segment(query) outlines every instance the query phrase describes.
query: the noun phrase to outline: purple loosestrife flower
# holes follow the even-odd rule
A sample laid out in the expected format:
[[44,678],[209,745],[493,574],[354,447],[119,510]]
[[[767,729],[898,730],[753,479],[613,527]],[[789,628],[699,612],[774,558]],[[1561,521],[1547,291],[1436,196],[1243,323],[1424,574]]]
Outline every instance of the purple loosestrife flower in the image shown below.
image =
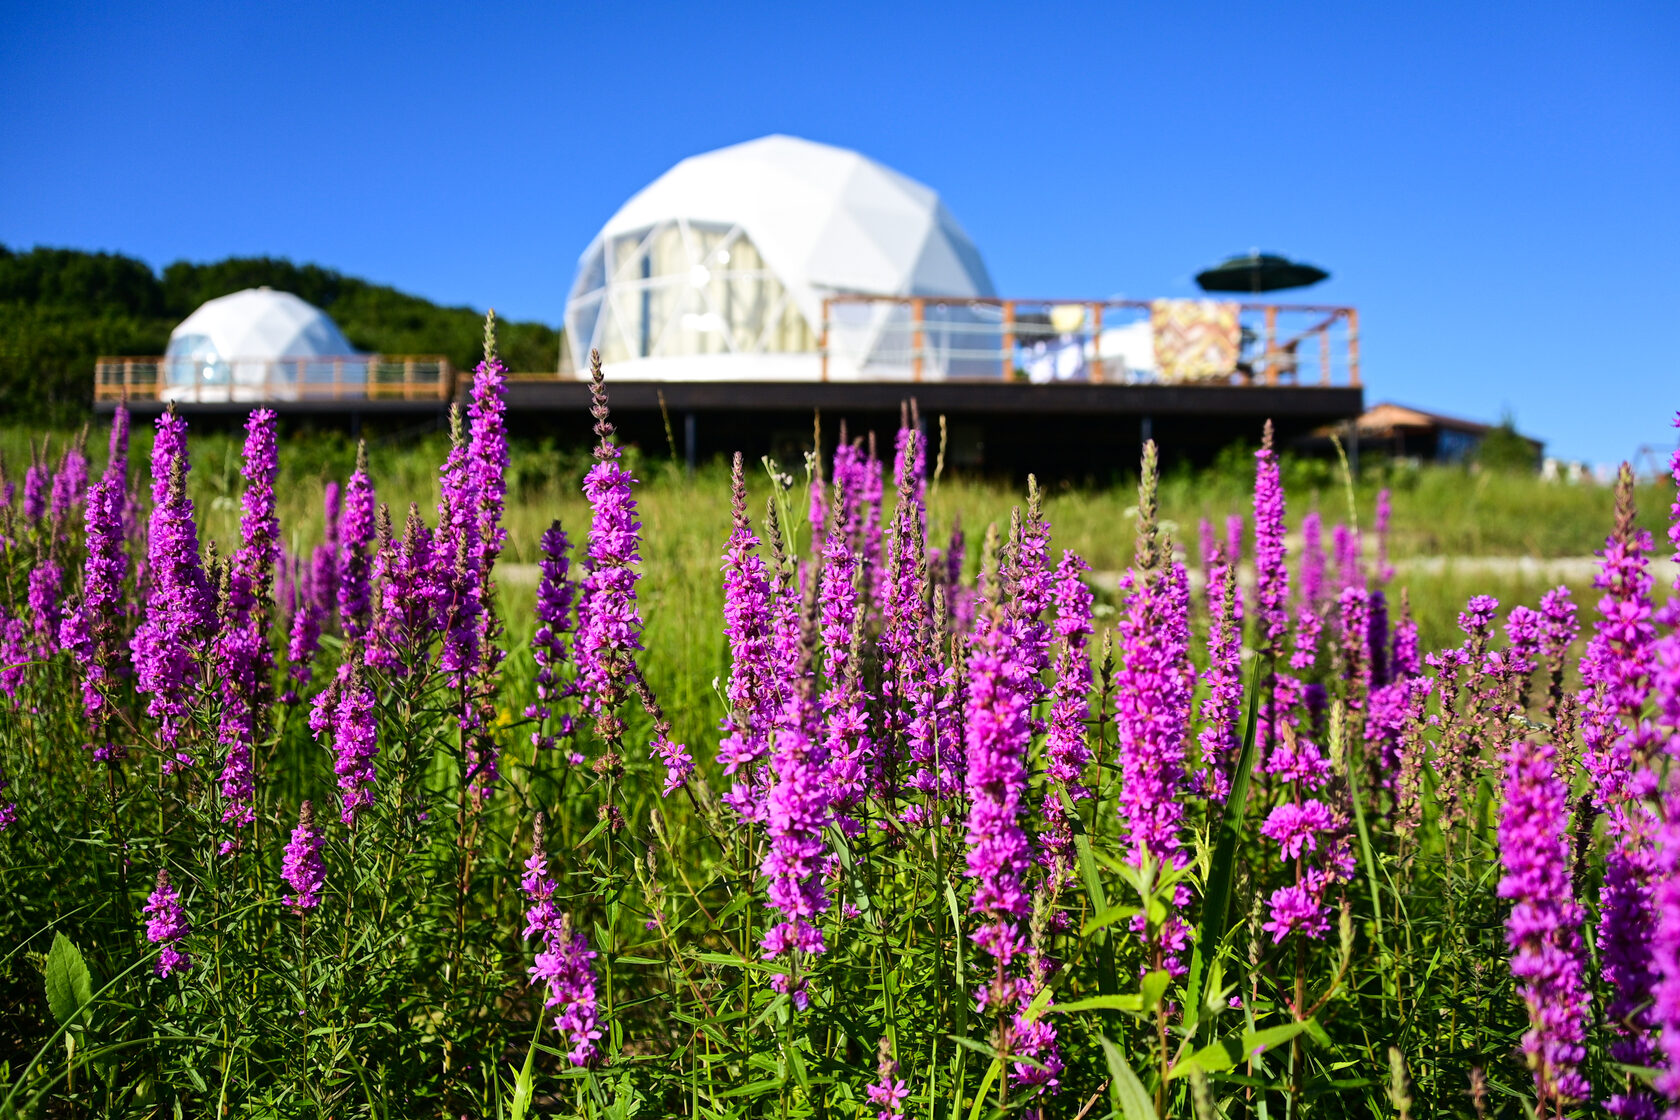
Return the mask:
[[476,725],[477,707],[469,702],[470,682],[480,667],[480,613],[482,606],[481,542],[478,537],[477,502],[470,447],[463,432],[459,408],[451,408],[451,450],[441,473],[442,491],[439,506],[439,522],[434,541],[432,559],[433,596],[437,605],[437,625],[443,636],[440,664],[463,697],[461,722],[464,730]]
[[[376,758],[379,753],[374,691],[366,680],[359,654],[353,653],[340,687],[335,692],[330,721],[330,732],[335,755],[334,769],[341,794],[341,822],[354,828],[361,810],[374,804],[373,787],[377,777]],[[323,730],[312,720],[317,740]]]
[[326,874],[323,856],[324,836],[316,826],[312,803],[306,800],[301,804],[298,824],[284,850],[282,868],[282,877],[295,893],[284,900],[286,904],[300,911],[318,907],[325,882]]
[[37,523],[45,518],[49,510],[49,501],[52,475],[50,469],[36,452],[25,474],[22,512],[26,523]]
[[[767,928],[760,945],[766,960],[790,957],[794,973],[772,976],[772,984],[787,992],[801,1011],[810,1003],[805,980],[798,972],[800,959],[826,951],[822,931],[815,921],[829,906],[823,883],[823,869],[829,853],[821,831],[830,820],[825,755],[820,742],[809,735],[806,719],[797,711],[789,711],[775,732],[775,747],[770,761],[771,783],[766,800],[765,823],[769,843],[760,872],[768,880],[767,895],[770,905],[782,914],[781,920]],[[797,694],[789,699],[790,708],[799,708],[808,703]]]
[[1265,427],[1262,447],[1256,454],[1256,480],[1253,499],[1254,515],[1257,626],[1262,653],[1275,655],[1281,652],[1283,639],[1288,629],[1287,606],[1289,591],[1284,534],[1284,498],[1278,463],[1272,448],[1272,428],[1269,420]]
[[[1211,569],[1218,560],[1218,544],[1213,523],[1210,519],[1203,517],[1198,522],[1198,538],[1199,554],[1204,580],[1208,580]],[[1211,581],[1207,585],[1208,594],[1211,594]]]
[[1395,571],[1389,559],[1389,536],[1391,516],[1391,496],[1388,488],[1383,488],[1378,493],[1375,500],[1376,568],[1376,579],[1379,584],[1387,583],[1394,577]]
[[1589,1099],[1590,1090],[1578,1069],[1585,1057],[1585,1028],[1592,1020],[1581,934],[1583,914],[1571,891],[1568,827],[1568,785],[1554,764],[1557,749],[1548,741],[1533,742],[1519,735],[1505,752],[1504,803],[1499,824],[1500,853],[1505,872],[1497,893],[1514,903],[1506,922],[1512,969],[1528,1011],[1530,1028],[1523,1036],[1523,1048],[1534,1074],[1542,1114],[1553,1104]]
[[1339,589],[1366,586],[1362,568],[1362,544],[1357,530],[1344,524],[1337,524],[1333,530],[1333,550],[1338,571]]
[[1023,675],[1020,685],[1029,705],[1034,705],[1046,695],[1043,674],[1049,663],[1050,625],[1040,618],[1051,602],[1052,576],[1050,561],[1050,525],[1042,516],[1042,494],[1034,477],[1028,475],[1029,499],[1027,513],[1023,520],[1018,545],[1013,551],[1006,578],[1007,620],[1016,630],[1015,642]]
[[[916,479],[909,473],[918,459],[919,432],[901,430],[897,460],[897,502],[888,543],[888,558],[881,636],[881,692],[885,716],[877,779],[878,790],[890,798],[898,765],[906,759],[917,768],[907,784],[935,800],[952,796],[959,780],[948,767],[942,774],[936,763],[938,734],[936,715],[938,668],[933,659],[925,530],[925,509],[916,492]],[[928,815],[926,805],[909,808],[913,821]]]
[[106,741],[111,699],[108,692],[114,680],[126,675],[129,669],[123,637],[126,609],[124,586],[128,571],[128,556],[124,548],[123,509],[126,498],[122,487],[126,455],[126,410],[120,407],[112,428],[112,458],[100,480],[91,488],[84,510],[86,537],[82,598],[60,627],[60,643],[73,653],[83,680],[83,709],[89,718],[97,761],[116,761],[125,752]]
[[487,315],[484,336],[484,358],[475,371],[468,406],[469,434],[468,458],[471,487],[476,499],[478,570],[487,576],[505,544],[507,533],[501,524],[505,501],[508,452],[505,424],[505,368],[497,355],[495,335],[495,315],[493,310]]
[[[0,799],[0,831],[4,832],[17,818],[17,802]],[[10,786],[10,782],[5,776],[4,768],[0,768],[0,797],[1,799]]]
[[349,639],[363,638],[367,633],[371,619],[371,592],[370,579],[372,560],[370,548],[375,536],[376,495],[367,470],[365,444],[358,444],[356,465],[345,490],[343,510],[339,522],[337,609],[343,633]]
[[1063,795],[1075,804],[1092,796],[1082,779],[1092,756],[1087,740],[1092,680],[1089,640],[1093,631],[1092,616],[1093,594],[1080,574],[1090,569],[1073,551],[1065,551],[1057,569],[1051,595],[1056,607],[1054,630],[1059,643],[1049,722],[1044,748],[1047,785],[1043,805],[1046,833],[1042,858],[1058,883],[1071,882],[1073,870],[1073,836]]
[[[252,752],[268,702],[273,659],[267,638],[274,569],[279,553],[279,523],[275,508],[274,482],[278,472],[275,413],[267,409],[254,411],[248,419],[243,471],[246,487],[242,500],[241,545],[232,558],[224,623],[214,639],[214,653],[222,703],[217,736],[225,753],[219,788],[224,804],[223,818],[238,830],[254,822],[254,780]],[[233,848],[235,841],[224,843],[224,854]]]
[[525,864],[520,887],[528,902],[525,938],[537,937],[540,946],[529,971],[532,980],[545,986],[545,1008],[558,1011],[553,1025],[568,1045],[567,1058],[577,1068],[592,1065],[600,1058],[597,986],[592,962],[596,955],[581,932],[574,933],[568,916],[560,912],[553,901],[558,885],[548,872],[548,860],[543,841],[543,818],[539,813],[534,830],[532,851]]
[[1355,711],[1363,710],[1374,684],[1371,653],[1372,603],[1371,593],[1363,586],[1347,586],[1341,590],[1338,601],[1341,664],[1345,667],[1348,705]]
[[[1194,675],[1189,663],[1189,591],[1186,571],[1158,541],[1156,526],[1156,448],[1151,440],[1144,447],[1134,565],[1121,579],[1123,602],[1119,632],[1122,665],[1116,676],[1116,750],[1120,774],[1119,817],[1129,865],[1140,870],[1153,867],[1155,877],[1183,867],[1187,861],[1181,829],[1186,781],[1185,757]],[[1149,969],[1164,968],[1179,976],[1185,971],[1179,954],[1189,945],[1190,927],[1177,910],[1190,902],[1188,888],[1182,883],[1173,889],[1168,916],[1151,933]],[[1141,921],[1133,928],[1147,932]]]
[[[318,590],[314,582],[320,572],[319,565],[312,565],[309,570],[301,570],[294,582],[295,593],[289,630],[287,655],[289,685],[282,698],[283,703],[296,703],[300,696],[300,690],[308,686],[313,677],[313,664],[319,649],[322,619]],[[316,558],[320,557],[321,549],[316,549]]]
[[335,481],[327,481],[323,489],[323,540],[313,551],[311,559],[310,582],[319,619],[323,622],[337,616],[339,589],[340,525],[343,507],[340,484]]
[[871,600],[879,604],[885,593],[883,537],[883,506],[884,486],[882,465],[876,454],[875,437],[871,431],[868,441],[868,449],[858,471],[861,520],[859,531],[860,549]]
[[966,874],[975,884],[969,910],[983,920],[971,940],[996,961],[1000,983],[1006,977],[1013,959],[1027,948],[1022,926],[1030,916],[1030,900],[1024,879],[1031,866],[1031,847],[1022,826],[1023,799],[1027,789],[1027,753],[1031,737],[1028,708],[1014,683],[1018,676],[1012,630],[1003,623],[1000,609],[992,607],[983,615],[970,657],[966,749],[966,786],[970,806],[967,822]]
[[573,728],[571,716],[562,716],[557,725],[549,723],[554,716],[553,705],[572,695],[571,683],[560,676],[567,662],[567,638],[572,626],[572,608],[577,585],[569,576],[569,542],[560,522],[556,519],[541,537],[540,575],[536,609],[538,624],[532,640],[533,657],[537,666],[535,702],[526,708],[524,716],[539,721],[531,736],[532,745],[539,750],[553,749],[557,738],[570,738]]
[[593,411],[598,442],[594,450],[596,462],[587,473],[583,489],[593,511],[588,540],[588,567],[583,586],[576,649],[581,694],[585,709],[595,716],[600,739],[616,748],[624,733],[617,711],[625,698],[625,683],[641,645],[642,618],[636,601],[641,527],[632,490],[635,480],[620,461],[621,451],[613,441],[598,354],[591,352]]
[[1227,562],[1234,567],[1240,566],[1242,555],[1242,544],[1246,530],[1246,523],[1243,514],[1237,513],[1227,515],[1226,528],[1226,544],[1225,557]]
[[149,943],[163,945],[154,967],[157,976],[164,979],[177,972],[184,972],[191,968],[193,959],[178,948],[178,943],[192,931],[186,919],[178,891],[170,883],[166,870],[159,868],[155,887],[143,909],[147,919],[146,935]]
[[766,566],[758,551],[759,542],[746,511],[746,495],[742,455],[735,454],[732,471],[732,530],[723,556],[724,631],[730,649],[731,665],[725,696],[729,706],[717,755],[726,775],[739,776],[723,799],[745,820],[762,819],[763,775],[758,771],[769,752],[773,727],[785,701],[784,684],[774,664],[771,580]]
[[63,588],[63,567],[53,559],[45,559],[30,571],[27,583],[27,604],[31,614],[37,655],[43,659],[52,657],[58,651],[58,635],[64,615],[62,598]]
[[1317,606],[1325,597],[1325,572],[1326,558],[1324,554],[1321,517],[1314,509],[1304,516],[1301,528],[1302,548],[1299,566],[1299,594],[1301,602],[1310,606]]
[[0,612],[0,690],[15,702],[27,668],[34,658],[34,652],[30,637],[30,627],[24,618],[7,618]]
[[867,702],[860,683],[861,669],[855,643],[861,639],[862,613],[859,591],[859,562],[848,540],[844,516],[844,499],[837,479],[836,494],[823,547],[818,606],[820,631],[824,647],[823,677],[827,685],[818,703],[822,717],[822,745],[828,761],[828,779],[831,789],[830,807],[839,828],[853,838],[863,830],[853,815],[865,801],[867,768],[873,753]]
[[1541,600],[1540,610],[1543,621],[1542,653],[1549,680],[1547,712],[1548,719],[1556,719],[1558,705],[1563,695],[1563,683],[1567,665],[1568,652],[1579,633],[1578,612],[1567,587],[1561,586],[1545,593]]
[[186,494],[187,459],[185,445],[185,423],[171,411],[159,418],[152,456],[154,503],[148,537],[148,564],[151,582],[145,613],[131,643],[138,692],[149,697],[146,714],[159,721],[159,740],[166,771],[193,761],[183,752],[187,715],[198,692],[197,656],[210,623],[211,599],[200,563],[193,504]]
[[65,452],[61,459],[58,471],[53,478],[50,501],[51,516],[56,525],[63,526],[67,524],[75,506],[83,500],[88,488],[88,466],[80,437]]
[[1649,534],[1634,525],[1633,482],[1630,468],[1623,464],[1616,491],[1616,523],[1603,551],[1595,586],[1605,592],[1599,603],[1600,616],[1580,665],[1584,696],[1582,706],[1582,763],[1596,783],[1595,802],[1605,812],[1628,795],[1636,753],[1640,748],[1639,717],[1649,675],[1650,648],[1655,634],[1650,597],[1652,582],[1646,557],[1653,547]]
[[[1672,785],[1661,793],[1655,848],[1655,882],[1653,904],[1656,916],[1652,952],[1654,978],[1650,1016],[1656,1031],[1661,1054],[1655,1087],[1672,1101],[1680,1100],[1680,790]],[[1680,635],[1671,632],[1658,641],[1653,652],[1653,688],[1657,721],[1666,731],[1664,752],[1669,758],[1652,763],[1657,768],[1680,754]]]
[[1208,795],[1222,805],[1229,793],[1233,767],[1241,745],[1240,725],[1242,697],[1241,667],[1242,633],[1234,611],[1239,598],[1235,568],[1220,555],[1210,569],[1209,578],[1212,591],[1209,606],[1213,618],[1208,637],[1208,669],[1205,676],[1208,691],[1201,710],[1203,727],[1198,737],[1201,748]]
[[867,1095],[872,1104],[880,1106],[875,1120],[906,1120],[903,1107],[910,1094],[907,1082],[899,1076],[900,1070],[894,1056],[890,1036],[883,1035],[880,1042],[878,1056],[878,1074],[876,1082],[867,1087]]

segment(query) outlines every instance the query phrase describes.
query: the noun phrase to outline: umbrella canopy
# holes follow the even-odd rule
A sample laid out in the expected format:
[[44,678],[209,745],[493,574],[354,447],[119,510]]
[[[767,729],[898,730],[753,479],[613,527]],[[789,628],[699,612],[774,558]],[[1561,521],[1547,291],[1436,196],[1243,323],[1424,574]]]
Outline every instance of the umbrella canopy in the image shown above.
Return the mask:
[[1209,291],[1257,293],[1308,286],[1329,278],[1329,273],[1314,266],[1289,260],[1281,256],[1252,252],[1245,255],[1230,258],[1197,274],[1195,278],[1201,290]]

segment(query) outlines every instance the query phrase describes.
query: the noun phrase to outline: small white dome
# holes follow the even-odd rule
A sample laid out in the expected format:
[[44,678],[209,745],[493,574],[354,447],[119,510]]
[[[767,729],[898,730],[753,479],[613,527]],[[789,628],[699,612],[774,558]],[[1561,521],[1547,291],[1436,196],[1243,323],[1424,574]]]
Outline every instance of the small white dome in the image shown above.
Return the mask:
[[327,314],[292,293],[256,287],[207,301],[173,329],[166,354],[171,357],[198,357],[210,359],[265,359],[354,355],[358,353]]

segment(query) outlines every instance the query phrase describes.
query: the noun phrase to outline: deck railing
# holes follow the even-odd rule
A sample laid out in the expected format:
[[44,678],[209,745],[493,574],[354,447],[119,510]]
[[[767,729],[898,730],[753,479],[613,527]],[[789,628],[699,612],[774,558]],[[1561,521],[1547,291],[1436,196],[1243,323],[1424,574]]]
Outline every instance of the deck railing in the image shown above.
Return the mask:
[[446,358],[436,355],[357,355],[342,357],[307,357],[303,358],[101,357],[96,362],[94,393],[95,401],[255,402],[368,400],[403,401],[445,401],[454,397],[456,372]]
[[819,342],[822,380],[830,380],[831,362],[850,377],[967,380],[1077,381],[1123,383],[1186,382],[1251,385],[1360,385],[1358,311],[1353,307],[1183,300],[1161,301],[1115,300],[1077,301],[840,295],[824,299]]

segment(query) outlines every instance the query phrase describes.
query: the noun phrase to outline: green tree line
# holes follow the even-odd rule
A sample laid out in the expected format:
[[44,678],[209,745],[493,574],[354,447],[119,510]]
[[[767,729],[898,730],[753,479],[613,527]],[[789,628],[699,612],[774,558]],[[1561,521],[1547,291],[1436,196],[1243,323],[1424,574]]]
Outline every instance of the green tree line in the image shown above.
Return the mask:
[[[0,243],[0,414],[15,420],[58,424],[78,422],[90,409],[95,359],[102,354],[157,355],[164,351],[171,329],[206,300],[260,285],[291,292],[326,311],[355,346],[366,351],[396,354],[444,354],[459,368],[471,369],[482,347],[483,312],[469,307],[443,307],[419,297],[315,265],[268,257],[232,258],[210,263],[176,261],[157,273],[141,260],[119,254],[39,247],[19,252]],[[558,330],[539,322],[503,322],[498,331],[503,357],[515,371],[556,369],[560,340]]]

